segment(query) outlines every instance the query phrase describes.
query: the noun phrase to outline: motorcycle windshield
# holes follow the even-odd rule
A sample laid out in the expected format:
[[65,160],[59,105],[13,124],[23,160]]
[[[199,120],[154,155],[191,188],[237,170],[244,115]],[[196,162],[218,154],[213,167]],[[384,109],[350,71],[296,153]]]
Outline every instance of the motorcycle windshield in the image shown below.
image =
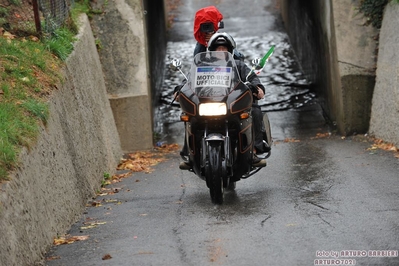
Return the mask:
[[209,51],[207,52],[199,53],[194,57],[194,61],[191,67],[189,80],[189,84],[196,95],[201,98],[207,98],[222,97],[228,95],[240,83],[240,79],[235,61],[233,57],[229,52],[215,51]]

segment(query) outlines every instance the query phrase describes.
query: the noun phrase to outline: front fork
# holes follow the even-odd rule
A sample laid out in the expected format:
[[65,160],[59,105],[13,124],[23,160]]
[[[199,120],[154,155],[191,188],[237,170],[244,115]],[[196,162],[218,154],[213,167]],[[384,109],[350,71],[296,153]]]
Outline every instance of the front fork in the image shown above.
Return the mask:
[[228,128],[228,123],[226,120],[225,125],[225,131],[224,135],[220,133],[209,133],[208,126],[208,122],[205,123],[205,127],[204,134],[201,141],[201,155],[200,166],[204,175],[206,172],[206,167],[208,167],[209,153],[208,155],[209,147],[209,142],[220,142],[223,148],[223,154],[219,155],[222,157],[222,175],[225,180],[227,177],[227,169],[229,168],[231,169],[233,159],[231,151],[231,145]]

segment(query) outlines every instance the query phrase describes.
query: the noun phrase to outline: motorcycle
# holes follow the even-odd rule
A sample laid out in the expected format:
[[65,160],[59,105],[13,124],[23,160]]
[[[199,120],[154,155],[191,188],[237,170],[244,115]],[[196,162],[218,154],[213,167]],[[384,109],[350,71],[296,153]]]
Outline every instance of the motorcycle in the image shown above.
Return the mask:
[[[259,74],[274,50],[274,45],[262,59],[255,59],[251,70],[243,82],[240,77],[233,55],[227,52],[211,51],[200,53],[195,56],[187,77],[181,69],[182,62],[174,58],[170,65],[172,70],[181,72],[187,82],[180,89],[178,94],[172,102],[178,99],[182,111],[180,119],[185,125],[185,140],[188,151],[188,161],[186,161],[188,168],[179,168],[193,172],[204,181],[209,189],[212,202],[216,204],[222,204],[224,190],[234,190],[237,181],[248,178],[267,165],[252,166],[254,143],[254,132],[252,122],[251,109],[253,101],[253,96],[248,84],[255,76]],[[268,116],[264,112],[263,117],[264,132],[262,137],[270,148],[272,144],[271,131]],[[265,159],[269,157],[271,153],[269,152],[259,158]]]

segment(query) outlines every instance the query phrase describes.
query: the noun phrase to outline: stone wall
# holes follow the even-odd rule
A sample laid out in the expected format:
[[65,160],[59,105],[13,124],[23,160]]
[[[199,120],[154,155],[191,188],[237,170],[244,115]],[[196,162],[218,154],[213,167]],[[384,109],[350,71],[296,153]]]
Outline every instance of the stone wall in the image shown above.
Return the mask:
[[80,30],[74,51],[68,58],[64,72],[65,80],[51,97],[50,102],[50,114],[47,124],[41,127],[41,133],[35,146],[30,150],[24,150],[20,157],[20,164],[18,168],[11,176],[10,181],[0,184],[0,265],[15,266],[32,265],[41,260],[43,255],[52,244],[53,238],[66,232],[74,222],[80,218],[88,199],[93,196],[100,186],[104,173],[113,174],[122,155],[119,137],[107,95],[101,66],[90,25],[86,16],[82,16],[80,23]]
[[394,144],[399,148],[399,51],[399,19],[399,5],[392,2],[385,8],[383,23],[380,32],[376,83],[373,96],[371,113],[370,128],[369,133],[374,136]]
[[369,126],[371,107],[371,102],[375,80],[375,69],[376,61],[375,52],[377,44],[375,38],[378,33],[372,26],[365,26],[365,18],[356,10],[359,5],[359,0],[352,1],[281,0],[281,9],[284,23],[292,45],[305,74],[310,82],[312,82],[326,115],[336,125],[340,134],[347,135],[358,133],[366,133]]
[[[94,34],[100,45],[99,54],[107,89],[117,128],[120,137],[122,150],[126,153],[139,150],[150,149],[153,147],[153,134],[152,99],[147,39],[145,23],[145,17],[147,13],[143,6],[143,1],[139,0],[118,0],[114,1],[100,0],[91,2],[94,9],[103,11],[101,14],[93,15],[91,22]],[[159,19],[164,22],[163,16]]]

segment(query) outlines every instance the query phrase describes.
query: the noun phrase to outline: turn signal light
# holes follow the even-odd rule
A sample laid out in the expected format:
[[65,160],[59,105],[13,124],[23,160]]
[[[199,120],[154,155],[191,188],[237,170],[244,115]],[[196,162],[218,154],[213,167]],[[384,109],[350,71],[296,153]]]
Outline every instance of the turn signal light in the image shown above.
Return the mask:
[[189,122],[189,116],[187,115],[181,115],[180,118],[181,121],[185,122]]
[[249,113],[247,112],[242,113],[240,115],[240,119],[243,119],[241,120],[249,118]]

